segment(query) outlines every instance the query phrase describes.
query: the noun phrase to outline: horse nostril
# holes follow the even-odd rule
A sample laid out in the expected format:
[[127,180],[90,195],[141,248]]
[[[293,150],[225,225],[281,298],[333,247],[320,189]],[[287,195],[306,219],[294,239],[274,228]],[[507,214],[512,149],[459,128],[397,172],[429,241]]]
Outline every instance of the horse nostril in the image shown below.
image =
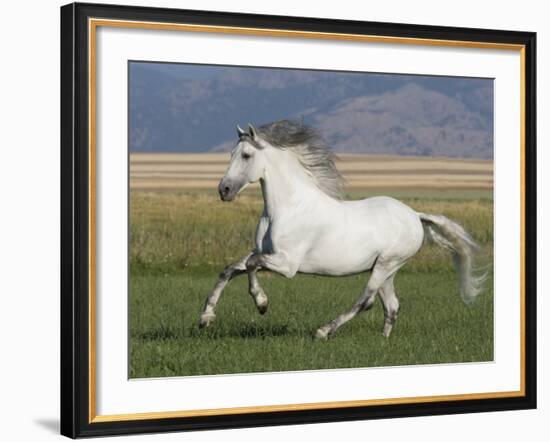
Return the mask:
[[224,193],[229,193],[230,189],[228,186],[225,186],[224,189]]

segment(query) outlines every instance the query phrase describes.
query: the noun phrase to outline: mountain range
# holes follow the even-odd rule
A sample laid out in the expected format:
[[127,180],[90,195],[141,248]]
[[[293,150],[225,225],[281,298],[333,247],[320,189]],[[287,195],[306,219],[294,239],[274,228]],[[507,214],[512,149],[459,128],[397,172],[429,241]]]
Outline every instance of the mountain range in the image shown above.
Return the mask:
[[129,146],[131,152],[202,152],[231,150],[236,142],[235,125],[244,126],[249,122],[257,126],[277,119],[298,118],[317,128],[334,151],[342,152],[456,157],[493,159],[493,81],[486,79],[323,71],[131,62],[129,77]]

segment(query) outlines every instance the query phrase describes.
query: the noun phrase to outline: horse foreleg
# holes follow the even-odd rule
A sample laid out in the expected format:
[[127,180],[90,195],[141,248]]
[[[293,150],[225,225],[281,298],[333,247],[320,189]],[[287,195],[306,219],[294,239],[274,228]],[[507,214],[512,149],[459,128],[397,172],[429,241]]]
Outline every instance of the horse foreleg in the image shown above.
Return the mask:
[[267,296],[260,285],[257,276],[257,272],[261,267],[281,274],[290,278],[296,274],[296,270],[287,259],[285,254],[281,253],[276,253],[274,254],[254,254],[247,259],[246,266],[249,279],[249,292],[253,299],[260,314],[265,314],[268,307],[268,300]]
[[199,326],[201,328],[209,326],[211,322],[215,319],[215,307],[225,287],[229,282],[232,279],[236,276],[246,272],[246,263],[251,254],[249,254],[237,262],[227,266],[219,276],[219,278],[214,288],[207,298],[202,313],[200,317]]
[[257,276],[257,271],[261,267],[254,267],[250,266],[248,270],[249,288],[249,292],[253,299],[257,308],[258,312],[263,315],[267,312],[268,306],[268,300],[267,296],[260,285]]

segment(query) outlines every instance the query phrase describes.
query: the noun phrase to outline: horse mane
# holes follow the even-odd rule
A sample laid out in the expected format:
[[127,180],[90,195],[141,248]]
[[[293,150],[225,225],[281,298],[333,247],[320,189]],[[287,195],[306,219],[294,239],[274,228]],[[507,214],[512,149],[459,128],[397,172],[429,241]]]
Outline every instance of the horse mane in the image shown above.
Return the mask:
[[335,163],[336,155],[328,148],[320,134],[313,128],[300,121],[285,119],[266,124],[259,127],[257,131],[260,136],[274,147],[282,149],[288,149],[296,154],[301,164],[310,175],[320,190],[329,196],[336,199],[342,199],[342,196],[345,180],[336,167]]

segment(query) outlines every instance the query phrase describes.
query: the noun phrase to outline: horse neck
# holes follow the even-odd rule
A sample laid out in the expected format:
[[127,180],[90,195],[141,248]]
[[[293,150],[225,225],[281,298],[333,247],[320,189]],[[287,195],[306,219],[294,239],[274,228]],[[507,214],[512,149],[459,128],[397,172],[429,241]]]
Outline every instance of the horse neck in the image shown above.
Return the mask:
[[313,180],[296,158],[289,152],[280,151],[276,153],[270,161],[261,181],[261,185],[264,202],[264,207],[266,215],[272,220],[283,213],[287,214],[297,210],[299,208],[311,204],[317,204],[326,199],[330,199],[330,197],[320,190]]

